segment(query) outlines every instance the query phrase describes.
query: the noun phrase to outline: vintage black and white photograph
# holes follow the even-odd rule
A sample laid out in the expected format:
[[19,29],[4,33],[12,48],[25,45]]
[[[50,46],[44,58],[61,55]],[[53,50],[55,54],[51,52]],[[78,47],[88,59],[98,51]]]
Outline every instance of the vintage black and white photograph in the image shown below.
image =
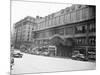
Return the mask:
[[11,74],[19,74],[38,73],[42,73],[59,72],[66,71],[64,72],[71,71],[90,70],[95,70],[96,68],[96,7],[95,5],[91,5],[62,3],[45,2],[22,0],[11,0],[11,39],[10,49],[11,47],[10,54],[10,66]]

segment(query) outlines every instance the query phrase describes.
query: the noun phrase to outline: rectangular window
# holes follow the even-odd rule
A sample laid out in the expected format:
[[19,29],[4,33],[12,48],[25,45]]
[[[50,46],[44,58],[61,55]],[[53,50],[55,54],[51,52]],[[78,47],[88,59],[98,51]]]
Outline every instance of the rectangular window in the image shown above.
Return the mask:
[[44,20],[42,23],[42,30],[44,27]]
[[64,15],[61,15],[60,18],[60,25],[64,24]]
[[43,20],[42,25],[42,29],[43,29],[45,24]]
[[67,24],[67,13],[64,18],[65,18],[64,23]]
[[59,25],[59,16],[57,16],[56,21],[57,21],[57,25]]
[[40,22],[38,25],[38,29],[39,31]]
[[75,39],[77,40],[75,41],[76,45],[86,45],[87,43],[86,37],[80,37]]
[[55,20],[55,24],[58,25],[59,23],[59,17],[56,17]]
[[94,36],[90,36],[88,39],[88,44],[91,45],[95,45],[96,43],[96,37]]
[[77,22],[80,21],[80,11],[78,11],[80,10],[76,11],[76,20]]
[[76,12],[72,12],[71,15],[71,23],[76,22]]
[[48,20],[46,20],[45,28],[46,27],[48,27]]
[[64,28],[60,28],[62,29],[59,29],[59,33],[60,35],[64,35]]
[[96,15],[96,11],[95,7],[89,7],[89,19],[91,19],[95,17]]
[[54,19],[54,25],[56,25],[57,24],[56,20],[56,16]]
[[57,34],[57,29],[52,29],[50,32],[50,36],[52,36],[56,34]]
[[75,29],[75,33],[86,33],[87,29],[87,25],[83,25],[81,26],[76,26]]
[[71,27],[66,27],[65,30],[65,35],[72,34],[73,34],[73,28]]
[[45,37],[49,37],[49,31],[47,30],[43,31],[45,32]]
[[53,22],[51,18],[50,21],[50,25],[51,27],[53,23],[51,22]]
[[51,25],[50,20],[49,18],[48,22],[48,26],[50,26]]
[[41,21],[39,25],[39,31],[41,28]]
[[66,18],[68,24],[69,22],[70,24],[70,14],[67,14],[67,20]]
[[42,29],[42,21],[40,24],[40,29]]
[[53,17],[52,22],[52,26],[56,25],[54,23],[55,19]]
[[48,20],[48,26],[47,27],[51,26],[50,25],[49,21],[51,20]]
[[42,21],[40,24],[40,29],[42,29]]
[[95,32],[96,31],[96,27],[94,23],[90,23],[92,24],[89,24],[89,32]]
[[82,8],[80,11],[80,21],[84,20],[82,18]]
[[89,17],[89,8],[84,8],[86,9],[82,9],[82,18],[83,20],[87,20]]

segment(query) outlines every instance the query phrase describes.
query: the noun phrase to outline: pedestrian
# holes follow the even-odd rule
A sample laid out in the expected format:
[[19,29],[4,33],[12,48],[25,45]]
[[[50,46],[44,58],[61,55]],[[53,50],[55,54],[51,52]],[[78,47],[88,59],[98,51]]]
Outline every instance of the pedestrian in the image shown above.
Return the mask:
[[11,71],[13,68],[14,62],[14,58],[12,56],[11,58]]

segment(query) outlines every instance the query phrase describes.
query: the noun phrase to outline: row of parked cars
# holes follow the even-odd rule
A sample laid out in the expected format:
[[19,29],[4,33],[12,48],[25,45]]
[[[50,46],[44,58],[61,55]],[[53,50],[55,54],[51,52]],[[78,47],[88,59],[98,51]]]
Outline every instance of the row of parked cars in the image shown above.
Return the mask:
[[86,60],[85,57],[85,55],[80,53],[79,51],[74,51],[72,54],[72,59],[77,60]]
[[91,61],[89,60],[95,61],[96,59],[96,53],[93,51],[88,51],[86,56],[86,54],[79,53],[81,52],[77,50],[78,51],[74,51],[72,54],[72,59],[85,61]]
[[24,47],[20,49],[22,50],[20,51],[27,53],[37,55],[52,56],[55,56],[56,54],[56,50],[57,50],[56,46],[40,46],[42,47],[29,48],[28,49]]
[[[11,53],[12,57],[17,58],[22,58],[23,55],[22,52],[36,55],[50,56],[56,56],[57,55],[56,51],[57,53],[57,49],[56,46],[46,46],[31,48],[27,48],[24,46],[19,49],[21,50],[16,50],[12,51],[12,55]],[[87,53],[87,55],[83,53],[82,53],[78,50],[74,50],[72,53],[72,59],[77,60],[87,61],[88,60],[96,60],[96,55],[94,51],[94,49],[89,49]]]
[[56,54],[56,46],[43,46],[41,47],[37,47],[32,49],[32,54],[40,55],[49,56],[55,56]]

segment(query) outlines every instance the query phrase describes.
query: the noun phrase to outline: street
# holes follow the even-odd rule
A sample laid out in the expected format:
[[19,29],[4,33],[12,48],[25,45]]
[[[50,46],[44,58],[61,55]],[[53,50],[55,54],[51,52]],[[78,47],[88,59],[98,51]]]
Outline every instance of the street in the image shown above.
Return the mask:
[[14,58],[14,63],[13,70],[11,72],[12,74],[27,73],[33,73],[48,72],[62,71],[66,71],[81,70],[86,70],[95,69],[96,65],[96,63],[83,61],[78,61],[70,59],[57,58],[42,56],[27,54],[23,53],[23,57],[21,58]]

